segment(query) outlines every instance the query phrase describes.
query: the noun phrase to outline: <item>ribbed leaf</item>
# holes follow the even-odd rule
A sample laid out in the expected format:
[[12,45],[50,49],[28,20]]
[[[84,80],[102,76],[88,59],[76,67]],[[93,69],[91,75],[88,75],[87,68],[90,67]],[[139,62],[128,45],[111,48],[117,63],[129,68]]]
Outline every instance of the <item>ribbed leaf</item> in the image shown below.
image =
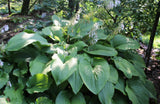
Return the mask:
[[64,63],[63,62],[58,55],[59,54],[54,54],[52,57],[53,61],[54,60],[52,64],[51,62],[51,66],[50,66],[52,70],[51,69],[52,75],[54,78],[57,85],[61,84],[63,82],[69,78],[77,69],[78,67],[77,62],[77,58],[73,57],[68,60]]
[[0,70],[0,89],[6,84],[9,79],[9,75],[6,73]]
[[129,102],[128,98],[126,97],[128,96],[125,96],[121,93],[120,92],[116,92],[114,95],[113,100],[112,98],[112,103],[110,104],[128,104]]
[[35,93],[42,92],[48,89],[50,85],[51,81],[50,83],[48,76],[43,74],[35,74],[34,76],[30,77],[27,83],[26,84],[27,86],[27,90],[30,94]]
[[116,48],[116,49],[125,50],[134,49],[138,49],[140,46],[138,42],[137,41],[130,38],[126,37],[122,35],[116,35],[111,41],[112,46]]
[[23,90],[19,88],[18,89],[14,87],[9,88],[11,87],[6,87],[4,91],[5,96],[9,98],[10,100],[10,104],[26,104],[24,99],[23,96]]
[[46,64],[49,60],[45,55],[38,55],[34,60],[30,62],[30,69],[29,69],[32,76],[35,74],[42,73]]
[[79,73],[79,70],[76,70],[70,77],[68,80],[68,81],[70,84],[74,93],[77,94],[81,88],[83,84],[82,80]]
[[112,98],[114,94],[114,86],[111,82],[107,82],[105,86],[102,90],[98,95],[99,99],[102,104],[111,104]]
[[109,77],[110,69],[110,68],[107,61],[101,58],[94,58],[93,63],[94,68],[92,68],[92,66],[90,62],[89,62],[87,58],[83,58],[85,59],[81,59],[79,65],[79,69],[80,75],[83,81],[83,82],[86,86],[92,93],[97,94],[102,90],[106,83]]
[[[133,80],[128,80],[127,83],[126,89],[125,89],[128,95],[130,100],[131,100],[133,104],[149,104],[149,98],[155,98],[155,94],[156,96],[155,91],[153,85],[150,83],[147,82],[149,81],[143,82],[138,79],[131,79]],[[149,91],[152,89],[153,92]]]
[[116,69],[111,65],[110,66],[110,74],[109,81],[116,84],[118,81],[118,73]]
[[78,94],[73,96],[71,100],[71,104],[86,104],[86,103],[85,99],[82,93],[78,93]]
[[115,89],[119,90],[120,91],[125,95],[126,95],[125,88],[125,80],[121,77],[120,76],[116,85],[115,84]]
[[84,50],[84,51],[90,54],[104,56],[116,56],[117,55],[117,51],[113,48],[112,47],[108,47],[98,44],[94,44],[96,45],[93,45],[89,47],[87,47],[89,48]]
[[136,76],[140,75],[138,73],[132,64],[128,61],[120,57],[115,57],[114,60],[115,66],[116,64],[117,69],[121,70],[127,78],[132,78],[133,75]]
[[62,90],[64,91],[62,91],[57,95],[56,99],[55,104],[86,104],[85,99],[82,93],[79,93],[76,95],[71,94],[69,91]]
[[74,47],[77,47],[78,51],[84,50],[82,49],[87,46],[88,46],[85,42],[81,41],[79,41],[75,43],[74,44],[69,46],[68,49],[70,49]]
[[72,96],[72,94],[67,91],[62,91],[57,95],[56,99],[55,104],[71,104],[71,101],[70,100]]
[[45,39],[37,33],[33,33],[31,34],[23,32],[20,33],[16,35],[12,38],[10,39],[7,45],[6,49],[9,51],[16,51],[26,46],[35,42],[38,42],[42,45],[50,45],[47,41],[46,39]]
[[52,102],[52,101],[46,97],[39,97],[38,99],[37,97],[35,104],[55,104],[53,103]]

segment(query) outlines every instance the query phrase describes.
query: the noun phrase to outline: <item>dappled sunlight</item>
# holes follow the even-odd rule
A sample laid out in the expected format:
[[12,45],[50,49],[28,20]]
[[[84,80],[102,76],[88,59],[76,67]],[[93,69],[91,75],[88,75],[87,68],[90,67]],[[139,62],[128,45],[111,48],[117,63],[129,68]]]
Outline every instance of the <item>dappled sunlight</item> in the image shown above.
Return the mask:
[[21,38],[25,40],[28,39],[32,38],[35,34],[29,34],[24,32]]
[[72,58],[69,60],[67,61],[71,61],[69,63],[69,69],[73,68],[73,67],[77,66],[77,58]]
[[61,23],[59,21],[55,20],[53,21],[56,26],[61,26]]
[[97,65],[93,68],[95,69],[91,71],[95,74],[94,75],[95,79],[98,80],[98,76],[102,74],[103,72],[103,67],[101,65]]

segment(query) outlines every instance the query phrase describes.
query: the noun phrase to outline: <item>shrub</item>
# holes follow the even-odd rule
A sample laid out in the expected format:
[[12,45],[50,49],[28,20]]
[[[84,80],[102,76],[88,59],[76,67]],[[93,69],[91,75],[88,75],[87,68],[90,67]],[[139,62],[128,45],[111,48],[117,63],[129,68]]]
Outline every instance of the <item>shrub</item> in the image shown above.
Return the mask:
[[155,91],[153,86],[151,82],[147,80],[143,69],[145,65],[142,58],[137,54],[135,50],[139,48],[137,41],[119,34],[111,36],[106,35],[101,27],[102,23],[99,19],[82,19],[76,24],[71,23],[58,17],[55,15],[52,17],[53,21],[53,25],[48,27],[43,28],[42,31],[35,33],[31,31],[22,32],[11,38],[5,48],[1,52],[1,57],[0,82],[1,80],[0,87],[0,101],[9,102],[12,104],[24,104],[28,103],[43,104],[91,104],[128,104],[130,101],[134,104],[149,104],[149,98],[155,98]]

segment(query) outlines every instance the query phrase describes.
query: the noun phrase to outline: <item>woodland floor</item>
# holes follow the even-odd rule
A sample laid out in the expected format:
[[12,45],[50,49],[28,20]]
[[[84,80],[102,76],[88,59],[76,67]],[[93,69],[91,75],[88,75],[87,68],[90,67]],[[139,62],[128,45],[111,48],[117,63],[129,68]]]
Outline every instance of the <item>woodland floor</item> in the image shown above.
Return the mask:
[[[156,58],[155,58],[157,54],[155,53],[160,51],[160,49],[153,49],[152,52],[152,54],[150,62],[149,67],[145,69],[146,74],[148,79],[152,81],[156,89],[157,95],[157,103],[153,103],[152,100],[150,104],[160,104],[160,60],[156,60]],[[23,29],[18,29],[18,31],[16,26],[22,24],[24,24],[28,21],[26,20],[21,23],[15,23],[9,20],[11,19],[7,18],[2,18],[4,19],[0,19],[0,28],[4,26],[4,25],[8,25],[9,27],[9,31],[6,32],[2,34],[1,32],[0,35],[0,45],[3,41],[3,43],[7,43],[9,39],[18,33],[23,31]],[[139,44],[141,44],[141,48],[138,51],[139,54],[144,58],[147,47],[147,46],[142,43]],[[31,17],[27,17],[30,18],[36,19],[37,18]]]

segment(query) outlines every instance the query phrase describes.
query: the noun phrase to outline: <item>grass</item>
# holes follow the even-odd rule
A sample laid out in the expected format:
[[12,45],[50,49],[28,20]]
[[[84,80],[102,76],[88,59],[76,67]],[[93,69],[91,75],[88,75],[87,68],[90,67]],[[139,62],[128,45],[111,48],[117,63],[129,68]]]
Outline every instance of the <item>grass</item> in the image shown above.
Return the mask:
[[[153,48],[159,48],[160,50],[160,34],[158,35],[156,35],[154,39]],[[147,46],[149,44],[150,36],[151,35],[143,35],[142,38],[143,44],[144,42]]]

